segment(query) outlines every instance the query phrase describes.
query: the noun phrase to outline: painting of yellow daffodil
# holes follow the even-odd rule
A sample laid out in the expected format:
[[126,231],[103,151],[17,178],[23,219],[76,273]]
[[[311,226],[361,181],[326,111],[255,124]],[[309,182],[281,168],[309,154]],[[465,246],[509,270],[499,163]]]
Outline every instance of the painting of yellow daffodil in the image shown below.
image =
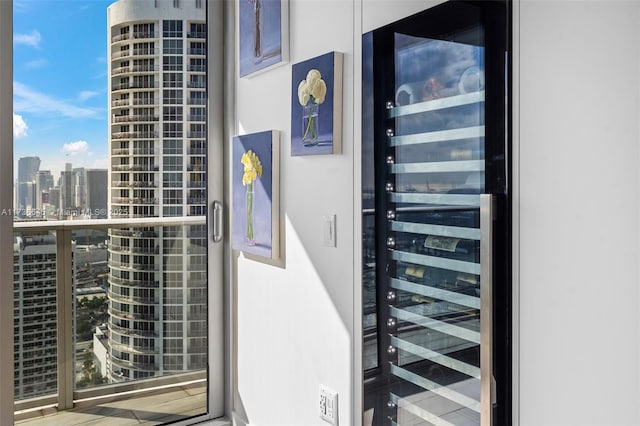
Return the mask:
[[338,52],[333,52],[292,65],[291,133],[291,156],[333,154],[340,153],[341,149],[342,97],[342,54]]
[[273,259],[277,258],[279,254],[277,238],[279,234],[278,199],[278,172],[277,168],[279,156],[279,134],[275,131],[267,131],[233,137],[232,208],[232,248],[247,253]]

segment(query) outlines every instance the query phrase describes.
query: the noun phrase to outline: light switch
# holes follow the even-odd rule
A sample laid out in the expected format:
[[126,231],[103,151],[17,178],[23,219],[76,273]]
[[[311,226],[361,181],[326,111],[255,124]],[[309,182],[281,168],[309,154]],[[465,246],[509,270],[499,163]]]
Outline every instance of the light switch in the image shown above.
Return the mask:
[[336,215],[329,215],[327,216],[323,216],[323,234],[324,246],[329,247],[336,247]]

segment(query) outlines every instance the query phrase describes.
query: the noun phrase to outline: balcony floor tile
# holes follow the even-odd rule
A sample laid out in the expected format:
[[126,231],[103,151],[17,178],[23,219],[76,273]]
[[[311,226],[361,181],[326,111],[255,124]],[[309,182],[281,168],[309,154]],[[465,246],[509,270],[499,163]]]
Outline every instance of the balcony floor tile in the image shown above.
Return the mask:
[[166,392],[132,398],[125,400],[97,403],[99,404],[82,403],[70,410],[50,412],[50,409],[37,416],[16,421],[14,425],[27,426],[105,426],[160,425],[171,421],[175,421],[203,413],[206,406],[206,386],[177,389]]

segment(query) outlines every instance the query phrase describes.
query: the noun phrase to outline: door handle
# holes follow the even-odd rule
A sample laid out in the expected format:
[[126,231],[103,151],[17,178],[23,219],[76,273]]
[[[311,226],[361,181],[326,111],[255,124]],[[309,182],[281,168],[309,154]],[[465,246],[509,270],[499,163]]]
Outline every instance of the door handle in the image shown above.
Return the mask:
[[480,199],[480,229],[481,233],[480,248],[480,261],[481,271],[480,282],[481,286],[480,291],[481,306],[480,317],[481,344],[480,349],[481,387],[481,426],[493,426],[493,406],[496,401],[495,381],[493,369],[493,224],[495,212],[495,197],[491,194],[481,194]]
[[217,243],[221,242],[223,238],[223,207],[221,201],[214,201],[212,204],[212,237],[214,242]]

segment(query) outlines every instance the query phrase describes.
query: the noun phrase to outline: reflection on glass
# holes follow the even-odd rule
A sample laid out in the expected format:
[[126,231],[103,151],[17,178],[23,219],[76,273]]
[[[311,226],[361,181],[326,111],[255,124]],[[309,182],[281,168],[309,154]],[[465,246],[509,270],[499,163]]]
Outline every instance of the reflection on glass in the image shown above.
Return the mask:
[[[464,34],[465,42],[419,37],[396,32],[392,34],[395,61],[384,78],[374,75],[386,66],[365,61],[363,84],[371,89],[382,81],[387,85],[388,94],[376,94],[376,100],[365,98],[363,107],[364,133],[376,129],[367,139],[376,142],[364,145],[363,238],[364,333],[365,405],[375,424],[480,424],[480,262],[479,195],[485,191],[485,152],[484,49],[478,43],[482,38],[482,30],[475,29]],[[365,36],[364,57],[373,44]]]
[[390,337],[391,374],[398,379],[390,387],[390,400],[398,407],[394,417],[401,426],[436,416],[453,424],[464,422],[478,425],[480,408],[479,354],[480,334],[479,231],[478,201],[472,198],[456,198],[484,192],[484,105],[483,48],[472,45],[396,34],[396,107],[388,114],[395,133],[389,140],[391,163],[388,167],[388,177],[394,184],[393,205],[394,219],[390,221],[388,231],[394,245],[389,252],[388,278],[396,299],[389,306],[389,315],[395,325]]

